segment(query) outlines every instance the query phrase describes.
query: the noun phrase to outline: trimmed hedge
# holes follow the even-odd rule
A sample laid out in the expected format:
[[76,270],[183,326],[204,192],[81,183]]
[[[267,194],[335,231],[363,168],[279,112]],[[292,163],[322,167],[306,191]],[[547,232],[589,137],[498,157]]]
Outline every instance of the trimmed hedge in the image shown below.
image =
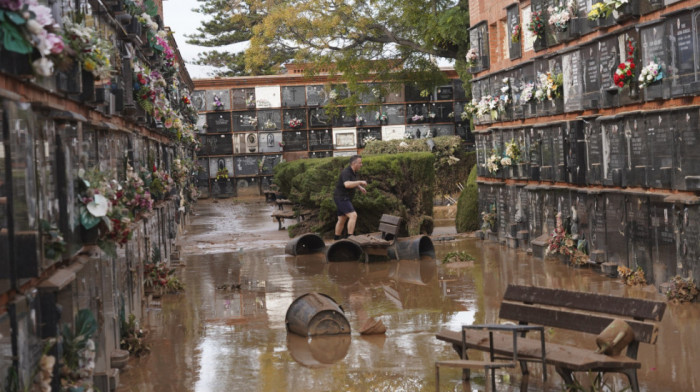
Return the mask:
[[478,187],[476,182],[477,174],[477,167],[473,166],[468,178],[467,183],[458,200],[457,207],[457,214],[455,219],[456,231],[459,233],[478,230],[480,226],[479,224],[478,203]]
[[[414,235],[420,233],[421,225],[427,230],[430,226],[426,217],[432,217],[435,178],[434,157],[432,153],[400,153],[402,154],[377,155],[363,157],[363,166],[357,177],[368,182],[367,194],[356,193],[352,203],[359,214],[355,234],[376,232],[382,214],[400,215],[407,224],[407,234]],[[349,164],[349,157],[332,157],[334,158],[306,159],[281,163],[275,167],[274,181],[279,187],[279,191],[304,209],[311,209],[318,212],[316,216],[289,228],[290,236],[295,236],[304,232],[316,232],[322,235],[332,234],[337,220],[336,207],[332,197],[333,191],[341,170]]]

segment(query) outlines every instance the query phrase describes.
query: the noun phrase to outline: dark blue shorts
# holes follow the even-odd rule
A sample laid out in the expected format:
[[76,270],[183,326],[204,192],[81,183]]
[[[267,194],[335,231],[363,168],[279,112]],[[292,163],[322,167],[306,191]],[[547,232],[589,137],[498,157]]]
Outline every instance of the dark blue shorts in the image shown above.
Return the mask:
[[338,216],[347,215],[347,214],[355,211],[355,210],[350,200],[344,200],[334,199],[334,201],[337,207],[337,214]]

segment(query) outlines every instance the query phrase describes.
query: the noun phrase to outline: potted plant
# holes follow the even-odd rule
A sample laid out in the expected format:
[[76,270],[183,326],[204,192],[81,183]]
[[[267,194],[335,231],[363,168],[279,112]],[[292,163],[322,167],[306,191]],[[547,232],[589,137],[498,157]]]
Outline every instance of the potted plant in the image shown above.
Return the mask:
[[535,40],[533,46],[534,50],[538,51],[542,50],[546,48],[545,29],[545,24],[544,17],[541,11],[536,11],[532,13],[530,22],[527,27],[530,32],[535,36]]

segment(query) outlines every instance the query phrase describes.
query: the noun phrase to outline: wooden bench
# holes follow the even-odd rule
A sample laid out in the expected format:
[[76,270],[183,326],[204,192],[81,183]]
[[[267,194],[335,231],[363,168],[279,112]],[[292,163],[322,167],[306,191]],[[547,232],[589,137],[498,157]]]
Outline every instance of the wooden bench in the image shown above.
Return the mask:
[[272,202],[276,201],[279,196],[280,196],[278,192],[274,190],[266,190],[262,193],[264,193],[266,200],[266,202]]
[[383,214],[379,223],[379,232],[361,235],[350,236],[348,239],[359,244],[367,256],[373,256],[388,257],[388,248],[395,245],[396,240],[399,231],[402,218],[397,216]]
[[280,210],[284,210],[284,206],[287,205],[293,205],[293,202],[287,199],[276,199],[275,202],[278,206],[279,211]]
[[278,223],[278,230],[282,230],[285,228],[282,226],[282,222],[286,219],[289,219],[296,218],[296,215],[294,211],[274,211],[271,215]]
[[[546,363],[554,366],[558,374],[563,378],[566,385],[575,385],[574,372],[581,371],[622,373],[627,376],[632,391],[638,392],[639,388],[636,369],[641,368],[641,363],[636,359],[640,343],[655,344],[657,336],[657,327],[655,322],[661,321],[666,307],[665,302],[619,297],[582,292],[514,285],[508,285],[499,312],[499,319],[516,321],[521,325],[533,324],[598,335],[616,318],[624,319],[634,332],[635,338],[627,348],[626,354],[614,357],[596,353],[595,339],[591,338],[589,347],[576,347],[564,344],[546,343],[545,350]],[[522,338],[518,341],[517,354],[523,376],[528,375],[527,362],[540,361],[542,357],[542,349],[539,339]],[[464,350],[472,349],[489,352],[489,336],[487,332],[471,330],[464,335]],[[436,334],[437,339],[450,343],[462,359],[469,359],[462,347],[462,331],[443,330]],[[496,354],[506,356],[513,355],[513,342],[509,335],[502,334],[493,334],[493,349]],[[468,379],[470,373],[466,369],[463,376]]]

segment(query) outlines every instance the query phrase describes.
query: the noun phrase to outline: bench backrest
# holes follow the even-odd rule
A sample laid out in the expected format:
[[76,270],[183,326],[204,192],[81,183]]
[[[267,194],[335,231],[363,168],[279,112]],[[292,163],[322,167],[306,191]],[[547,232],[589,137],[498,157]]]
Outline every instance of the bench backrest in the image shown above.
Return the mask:
[[380,220],[379,226],[379,230],[381,233],[381,238],[387,241],[394,241],[398,236],[400,226],[402,219],[401,217],[385,214],[383,214]]
[[509,285],[504,296],[504,300],[500,308],[499,317],[503,319],[595,334],[599,334],[616,318],[624,319],[635,332],[635,341],[655,344],[657,335],[657,328],[654,322],[662,319],[666,306],[665,302],[620,297],[583,292],[515,285]]

